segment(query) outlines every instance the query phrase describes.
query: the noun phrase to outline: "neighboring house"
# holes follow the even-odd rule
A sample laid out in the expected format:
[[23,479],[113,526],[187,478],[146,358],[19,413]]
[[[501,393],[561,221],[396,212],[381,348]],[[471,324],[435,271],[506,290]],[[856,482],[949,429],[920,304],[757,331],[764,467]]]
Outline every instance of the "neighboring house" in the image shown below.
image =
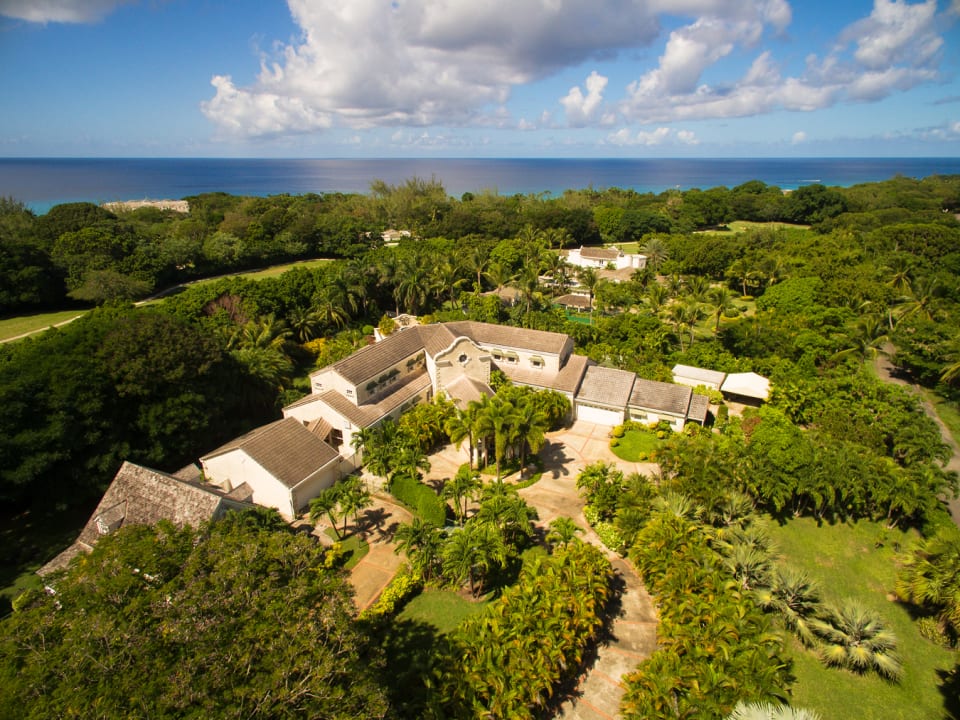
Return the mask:
[[[574,416],[609,425],[619,424],[628,415],[636,374],[598,366],[584,356],[573,354],[573,339],[565,334],[468,321],[423,325],[411,325],[311,375],[312,394],[284,408],[284,416],[308,424],[323,420],[322,430],[317,433],[334,447],[352,468],[362,460],[354,455],[353,438],[359,430],[374,427],[388,418],[394,419],[418,402],[428,401],[443,391],[459,407],[492,393],[489,383],[491,371],[500,370],[515,384],[561,392],[571,401]],[[681,388],[686,402],[677,420],[680,427],[688,417],[702,423],[705,419],[688,388]],[[636,409],[672,417],[673,406],[660,408],[655,404]],[[669,383],[655,383],[670,388]]]
[[709,407],[709,397],[692,392],[691,388],[686,386],[637,378],[629,400],[629,418],[638,422],[655,423],[664,420],[670,422],[673,430],[680,431],[688,420],[702,425],[706,423]]
[[568,263],[577,267],[590,267],[598,269],[604,269],[612,266],[614,270],[631,269],[642,269],[646,267],[647,256],[640,254],[628,254],[616,247],[606,248],[581,246],[580,248],[567,251],[566,258]]
[[316,422],[313,431],[296,419],[285,418],[256,429],[220,447],[200,459],[206,478],[228,492],[242,486],[249,487],[252,501],[259,505],[276,508],[285,519],[292,520],[308,506],[309,501],[334,484],[341,476],[341,459],[339,453],[319,436],[317,432],[326,432],[328,426]]
[[720,390],[720,387],[724,381],[726,374],[721,372],[679,364],[673,367],[672,374],[674,383],[694,387],[703,386],[713,390]]
[[768,379],[753,372],[728,374],[717,371],[677,364],[672,370],[675,383],[696,387],[702,385],[721,392],[725,398],[733,402],[755,406],[764,403],[769,398],[770,384]]
[[553,303],[568,310],[581,311],[588,311],[592,309],[590,297],[587,295],[573,293],[562,295],[553,299]]
[[128,525],[151,525],[165,518],[179,526],[197,527],[202,523],[218,518],[230,509],[242,509],[252,507],[245,499],[249,495],[244,488],[238,488],[238,492],[229,494],[214,486],[182,480],[171,475],[128,462],[124,462],[76,541],[68,548],[36,572],[42,577],[68,566],[71,559],[82,552],[89,552],[101,537]]
[[388,229],[380,234],[385,246],[396,246],[402,239],[411,237],[411,232],[407,230]]
[[727,375],[720,389],[726,398],[731,401],[749,405],[758,405],[769,400],[770,384],[768,379],[753,372],[746,373],[732,373]]

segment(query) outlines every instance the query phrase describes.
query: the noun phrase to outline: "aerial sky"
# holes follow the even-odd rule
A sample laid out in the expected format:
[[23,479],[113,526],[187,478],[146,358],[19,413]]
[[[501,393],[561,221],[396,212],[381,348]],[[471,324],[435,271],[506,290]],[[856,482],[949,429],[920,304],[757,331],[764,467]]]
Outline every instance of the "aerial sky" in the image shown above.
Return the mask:
[[350,0],[0,0],[0,157],[706,157],[959,156],[960,147],[960,0]]

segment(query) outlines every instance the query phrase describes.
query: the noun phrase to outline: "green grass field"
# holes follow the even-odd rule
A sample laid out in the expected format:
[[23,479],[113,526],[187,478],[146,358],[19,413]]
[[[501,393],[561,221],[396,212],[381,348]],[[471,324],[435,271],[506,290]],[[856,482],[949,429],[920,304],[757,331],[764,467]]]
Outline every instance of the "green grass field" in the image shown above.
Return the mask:
[[14,317],[0,320],[0,341],[15,337],[24,334],[46,329],[56,324],[82,316],[87,311],[74,309],[68,310]]
[[427,589],[409,602],[398,616],[399,620],[407,620],[429,624],[441,633],[447,633],[453,630],[462,622],[468,618],[481,612],[486,606],[486,602],[474,602],[453,591],[445,590]]
[[811,518],[799,518],[779,527],[771,527],[771,533],[784,560],[809,572],[819,582],[825,599],[856,598],[879,613],[898,637],[898,648],[904,660],[904,675],[900,683],[890,683],[872,674],[860,675],[826,667],[809,651],[803,649],[791,639],[788,644],[794,663],[795,682],[792,704],[819,712],[823,719],[854,717],[864,720],[936,720],[948,717],[939,688],[937,671],[953,667],[954,655],[921,637],[906,607],[896,602],[891,594],[895,582],[898,548],[907,549],[915,540],[915,534],[885,529],[881,523],[867,522],[818,526]]
[[724,235],[742,233],[754,230],[768,229],[771,230],[809,230],[809,226],[779,222],[761,222],[743,221],[740,220],[727,223],[726,229],[697,231],[698,233]]
[[340,540],[335,531],[331,528],[327,528],[324,532],[335,541],[340,543],[345,559],[344,568],[349,571],[358,564],[363,557],[367,555],[370,549],[369,545],[362,537],[357,534],[352,534]]
[[648,430],[631,429],[625,432],[624,436],[619,438],[616,447],[611,442],[611,449],[613,453],[623,460],[630,462],[638,462],[642,453],[648,456],[652,452],[656,451],[661,444],[655,433]]

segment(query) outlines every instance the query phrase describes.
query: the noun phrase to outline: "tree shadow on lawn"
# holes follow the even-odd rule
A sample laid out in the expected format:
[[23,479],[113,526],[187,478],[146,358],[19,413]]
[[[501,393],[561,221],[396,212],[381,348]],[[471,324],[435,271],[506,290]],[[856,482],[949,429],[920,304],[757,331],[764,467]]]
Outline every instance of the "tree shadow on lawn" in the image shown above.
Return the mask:
[[412,718],[423,716],[429,695],[425,680],[431,676],[434,664],[434,657],[444,657],[449,654],[445,649],[446,640],[438,630],[428,623],[395,617],[383,626],[380,638],[386,661],[381,670],[380,684],[386,688],[395,717]]

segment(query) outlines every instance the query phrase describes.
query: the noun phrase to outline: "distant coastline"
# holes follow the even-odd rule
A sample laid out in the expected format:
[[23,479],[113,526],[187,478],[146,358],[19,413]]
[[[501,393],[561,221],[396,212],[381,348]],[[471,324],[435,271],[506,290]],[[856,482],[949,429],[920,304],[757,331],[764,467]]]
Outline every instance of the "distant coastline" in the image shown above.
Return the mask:
[[754,179],[788,190],[814,183],[846,187],[861,183],[882,181],[900,175],[917,179],[937,174],[960,174],[960,158],[925,158],[856,158],[570,159],[292,159],[164,159],[0,158],[0,196],[13,197],[41,214],[57,203],[84,201],[102,203],[154,198],[178,199],[206,192],[259,196],[280,194],[367,193],[373,179],[397,185],[412,177],[437,178],[451,196],[460,197],[463,193],[532,194],[560,195],[566,190],[618,188],[657,193],[672,189],[732,187]]

